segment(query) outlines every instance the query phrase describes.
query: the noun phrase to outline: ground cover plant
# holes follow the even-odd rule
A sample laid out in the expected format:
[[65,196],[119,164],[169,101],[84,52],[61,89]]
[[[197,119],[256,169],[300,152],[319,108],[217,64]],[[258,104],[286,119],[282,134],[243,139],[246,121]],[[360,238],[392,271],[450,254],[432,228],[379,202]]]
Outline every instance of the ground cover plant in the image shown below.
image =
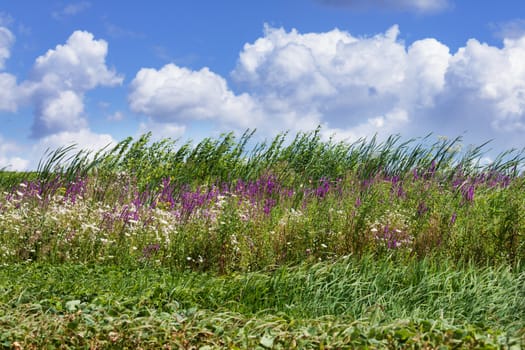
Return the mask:
[[523,152],[507,151],[488,164],[480,163],[486,145],[461,148],[461,139],[426,138],[404,141],[397,135],[379,143],[375,138],[351,143],[320,140],[320,130],[291,137],[284,133],[268,142],[255,143],[253,132],[206,139],[195,145],[168,139],[152,142],[149,133],[134,141],[130,138],[93,154],[69,147],[51,151],[33,173],[0,172],[0,345],[5,347],[166,348],[332,348],[357,347],[380,348],[433,348],[444,345],[454,348],[518,348],[525,345],[525,240]]

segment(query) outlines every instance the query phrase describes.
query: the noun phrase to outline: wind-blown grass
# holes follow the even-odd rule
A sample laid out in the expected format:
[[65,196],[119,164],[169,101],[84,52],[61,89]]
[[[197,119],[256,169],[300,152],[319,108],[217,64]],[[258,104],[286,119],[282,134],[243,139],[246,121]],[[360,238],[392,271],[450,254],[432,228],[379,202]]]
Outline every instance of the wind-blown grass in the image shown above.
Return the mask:
[[523,265],[525,254],[525,199],[522,152],[506,151],[489,164],[479,164],[486,145],[461,149],[461,138],[431,140],[431,136],[404,141],[397,135],[380,142],[375,138],[350,143],[321,140],[319,130],[289,138],[285,132],[269,142],[253,143],[253,132],[247,132],[237,139],[231,134],[206,139],[195,145],[167,139],[151,143],[149,133],[134,141],[130,138],[93,154],[70,147],[49,151],[34,173],[0,172],[0,329],[0,342],[7,347],[27,346],[114,347],[193,347],[338,348],[344,347],[403,348],[448,346],[470,348],[524,345],[525,281]]
[[[6,281],[17,275],[18,285],[0,284],[2,308],[0,322],[12,325],[14,320],[31,323],[39,329],[47,324],[54,324],[54,330],[47,330],[55,337],[63,339],[57,331],[61,329],[73,339],[83,342],[97,338],[110,344],[133,339],[140,328],[147,340],[157,333],[157,341],[175,342],[173,331],[190,342],[205,344],[205,340],[220,345],[226,335],[231,339],[222,345],[242,344],[256,346],[266,336],[278,343],[291,345],[294,338],[305,346],[315,346],[323,342],[329,347],[366,345],[399,347],[410,346],[418,336],[425,336],[428,344],[447,343],[466,346],[486,343],[496,345],[524,342],[525,297],[525,273],[503,268],[479,268],[472,266],[454,266],[445,261],[438,265],[428,261],[413,261],[408,264],[401,264],[388,258],[375,261],[370,256],[364,259],[345,258],[333,263],[304,264],[295,268],[280,268],[274,271],[219,276],[146,267],[137,270],[96,266],[66,265],[52,267],[45,265],[22,265],[7,267],[0,272],[0,281]],[[25,339],[28,344],[45,345],[50,340],[35,337]],[[130,320],[118,319],[119,315],[131,315]],[[13,333],[4,336],[4,341],[15,338]]]

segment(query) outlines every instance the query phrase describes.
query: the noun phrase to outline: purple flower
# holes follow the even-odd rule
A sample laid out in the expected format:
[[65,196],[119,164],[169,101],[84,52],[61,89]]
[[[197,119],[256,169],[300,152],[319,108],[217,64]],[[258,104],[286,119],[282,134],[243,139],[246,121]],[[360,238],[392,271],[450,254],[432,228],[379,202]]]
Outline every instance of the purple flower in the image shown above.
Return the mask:
[[328,180],[326,178],[322,178],[321,180],[321,184],[319,186],[315,191],[315,195],[320,198],[324,198],[328,192],[330,188],[330,184]]
[[474,198],[474,195],[475,189],[473,184],[472,183],[464,193],[465,200],[469,202],[473,202]]
[[455,224],[457,218],[457,214],[455,213],[453,213],[450,220],[450,224],[453,225],[454,225],[454,222]]
[[419,217],[420,217],[426,213],[429,209],[426,204],[425,202],[420,202],[418,206],[417,213]]
[[263,210],[266,215],[269,215],[271,211],[271,209],[275,206],[276,202],[274,199],[268,198],[267,198],[265,202],[264,208]]

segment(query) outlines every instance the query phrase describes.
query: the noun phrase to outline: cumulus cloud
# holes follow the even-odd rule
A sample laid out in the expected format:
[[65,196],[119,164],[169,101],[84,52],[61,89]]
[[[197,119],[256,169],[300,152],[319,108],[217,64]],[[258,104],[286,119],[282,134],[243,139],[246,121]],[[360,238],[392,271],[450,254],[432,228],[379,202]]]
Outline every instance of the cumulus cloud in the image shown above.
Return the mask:
[[16,77],[10,74],[6,73],[0,73],[0,111],[16,112],[18,105],[18,97],[16,91],[18,88],[16,81]]
[[270,124],[284,126],[279,121],[285,114],[296,125],[290,129],[317,123],[323,125],[327,133],[335,132],[351,139],[378,134],[402,133],[411,137],[432,132],[453,137],[467,131],[467,141],[480,142],[494,138],[499,146],[505,148],[524,145],[521,134],[525,128],[525,69],[522,63],[525,59],[525,37],[505,39],[501,48],[470,40],[454,54],[447,46],[432,38],[418,40],[408,45],[398,39],[399,29],[394,26],[382,34],[366,38],[357,38],[346,32],[338,30],[321,33],[302,33],[267,27],[264,36],[244,46],[232,76],[264,109],[264,121]]
[[[287,32],[283,29],[266,27],[264,37],[258,39],[252,44],[246,44],[240,54],[238,64],[232,74],[235,81],[250,90],[263,107],[266,115],[265,121],[267,125],[285,125],[289,128],[295,129],[322,124],[328,130],[339,130],[343,134],[359,137],[373,134],[373,130],[386,133],[398,131],[408,121],[407,117],[391,117],[408,114],[406,104],[432,104],[434,92],[443,86],[443,77],[432,73],[436,67],[423,64],[434,61],[442,73],[445,69],[449,50],[444,50],[437,41],[429,41],[414,45],[407,51],[404,45],[397,40],[400,31],[396,25],[383,33],[369,38],[357,38],[346,32],[335,29],[329,32],[301,34],[294,30]],[[409,55],[413,56],[417,66],[409,63]],[[416,84],[424,85],[426,89],[420,89]]]
[[[93,133],[89,128],[88,121],[84,111],[84,97],[87,92],[99,86],[114,86],[122,83],[123,78],[105,64],[108,47],[104,40],[96,40],[90,32],[75,31],[63,45],[59,45],[37,58],[27,80],[17,83],[15,76],[8,73],[0,73],[0,111],[15,112],[19,106],[29,105],[33,107],[34,117],[32,128],[32,136],[39,140],[31,153],[31,160],[9,155],[16,151],[12,143],[0,142],[0,164],[10,164],[14,168],[35,167],[43,150],[48,147],[55,148],[68,143],[76,143],[82,148],[99,148],[115,141],[110,135]],[[3,68],[4,62],[9,56],[14,37],[8,29],[0,26],[0,68]]]
[[99,134],[87,129],[82,129],[77,131],[66,131],[47,136],[41,139],[34,147],[35,150],[40,150],[49,148],[54,149],[61,146],[74,144],[79,149],[84,149],[90,151],[96,151],[104,147],[114,145],[117,143],[110,134]]
[[268,134],[284,130],[296,131],[312,129],[321,124],[325,134],[352,140],[377,134],[381,137],[396,133],[406,136],[421,136],[430,132],[451,137],[461,135],[466,131],[465,140],[469,143],[479,143],[494,138],[496,148],[521,147],[525,145],[522,136],[525,124],[525,37],[505,39],[501,48],[470,40],[456,52],[451,52],[446,45],[433,38],[423,38],[408,45],[399,39],[400,32],[397,25],[372,37],[356,37],[347,32],[335,29],[324,33],[303,33],[265,26],[264,36],[244,45],[231,77],[239,93],[235,94],[224,78],[206,68],[196,71],[170,64],[158,69],[141,69],[131,84],[129,99],[131,110],[149,116],[149,121],[141,126],[145,130],[150,126],[158,131],[165,125],[175,128],[173,133],[180,133],[181,127],[197,120],[214,122],[218,125],[238,128],[255,127]]
[[439,12],[448,8],[450,4],[448,0],[317,0],[319,3],[332,6],[343,7],[353,9],[374,9],[374,8],[403,11],[412,11],[420,13],[432,13]]
[[160,69],[144,68],[137,73],[130,86],[129,103],[132,111],[148,116],[155,123],[171,123],[179,124],[192,120],[208,120],[214,122],[231,124],[237,126],[246,127],[257,122],[258,114],[256,110],[256,104],[248,94],[235,95],[228,87],[225,79],[206,68],[195,71],[172,64],[168,64]]
[[95,40],[91,33],[83,31],[75,31],[68,39],[65,45],[57,45],[55,49],[51,49],[45,54],[37,58],[34,65],[28,81],[23,82],[21,87],[24,93],[34,106],[34,121],[32,129],[32,136],[38,138],[60,132],[67,131],[74,131],[87,126],[87,122],[84,115],[84,93],[99,86],[114,86],[122,83],[123,78],[113,70],[108,68],[105,61],[108,50],[108,44],[103,40]]
[[[0,111],[7,111],[12,112],[16,111],[19,103],[18,88],[15,76],[8,73],[0,72]],[[5,69],[5,61],[9,58],[11,53],[10,50],[15,38],[11,31],[5,27],[0,26],[0,70]],[[4,22],[0,19],[0,25]]]
[[4,139],[0,134],[0,169],[5,169],[13,171],[19,171],[26,170],[29,163],[29,161],[20,157],[14,154],[20,153],[21,149],[17,144]]
[[435,107],[426,111],[429,120],[438,120],[443,123],[441,127],[450,130],[474,130],[478,137],[486,139],[494,138],[502,140],[507,147],[514,146],[524,147],[522,134],[525,129],[525,68],[522,63],[525,59],[525,36],[517,39],[505,39],[502,48],[487,45],[474,39],[469,40],[465,47],[460,48],[451,58],[445,77],[445,85],[442,93],[437,96],[437,102]]

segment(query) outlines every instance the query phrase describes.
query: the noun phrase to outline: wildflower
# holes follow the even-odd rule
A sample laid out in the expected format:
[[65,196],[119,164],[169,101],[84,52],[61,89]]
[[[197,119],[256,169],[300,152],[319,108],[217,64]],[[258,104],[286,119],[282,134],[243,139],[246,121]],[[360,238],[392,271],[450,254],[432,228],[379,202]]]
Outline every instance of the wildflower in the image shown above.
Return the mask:
[[468,189],[464,194],[465,198],[468,202],[472,202],[474,199],[474,185],[470,185]]
[[425,202],[420,202],[418,206],[417,213],[420,218],[423,214],[424,214],[430,209],[427,207]]
[[457,218],[457,214],[455,213],[453,213],[452,217],[451,215],[450,224],[453,225],[454,225],[455,222]]

